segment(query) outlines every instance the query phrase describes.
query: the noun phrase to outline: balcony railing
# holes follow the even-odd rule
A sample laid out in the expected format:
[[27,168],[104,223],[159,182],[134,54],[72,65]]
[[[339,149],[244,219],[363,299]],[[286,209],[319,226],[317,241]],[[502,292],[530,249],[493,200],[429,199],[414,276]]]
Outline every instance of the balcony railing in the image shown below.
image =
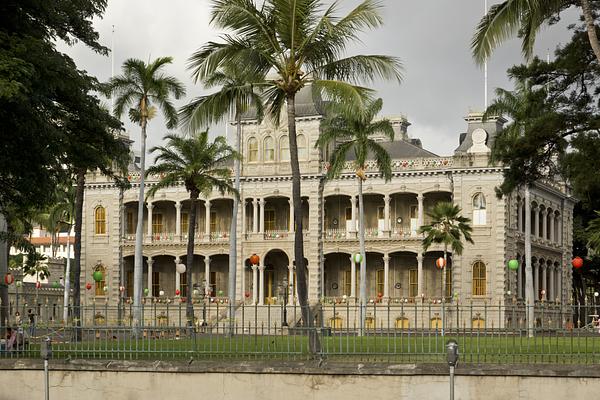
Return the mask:
[[[161,233],[159,234],[155,234],[148,236],[144,235],[144,243],[187,243],[188,237],[188,233],[179,235],[172,233]],[[194,233],[194,239],[196,243],[205,242],[208,236],[210,242],[229,242],[229,232],[211,232],[209,236],[206,235],[204,231]],[[125,243],[131,244],[135,242],[136,234],[125,234],[124,237]]]
[[267,240],[276,240],[287,239],[289,236],[289,231],[287,230],[269,230],[264,232],[264,239]]

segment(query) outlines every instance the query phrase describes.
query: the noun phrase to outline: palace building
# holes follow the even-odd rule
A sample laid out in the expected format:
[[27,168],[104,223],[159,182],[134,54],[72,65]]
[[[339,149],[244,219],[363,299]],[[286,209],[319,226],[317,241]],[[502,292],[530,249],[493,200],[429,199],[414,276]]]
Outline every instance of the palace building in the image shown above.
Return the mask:
[[[478,305],[522,302],[525,295],[524,236],[531,234],[535,288],[539,301],[550,305],[569,302],[571,285],[572,217],[574,202],[567,185],[560,180],[536,183],[531,189],[532,232],[524,232],[524,196],[521,190],[499,199],[494,191],[503,181],[503,167],[489,164],[489,153],[495,137],[506,121],[499,117],[483,121],[481,114],[471,113],[465,118],[468,129],[457,137],[458,147],[449,155],[440,156],[422,148],[420,140],[408,137],[409,123],[405,117],[391,118],[396,133],[393,141],[378,137],[392,157],[393,179],[387,183],[380,177],[374,163],[367,165],[364,187],[367,279],[367,295],[371,304],[437,303],[445,290],[446,302]],[[237,299],[247,304],[280,304],[282,289],[289,281],[290,303],[294,302],[294,289],[292,187],[287,126],[276,127],[268,121],[259,123],[249,114],[242,122],[241,208],[237,225]],[[359,267],[350,259],[359,249],[357,231],[358,208],[356,175],[350,158],[341,178],[326,180],[328,150],[314,147],[320,131],[321,113],[306,88],[297,98],[297,137],[301,172],[304,240],[310,303],[354,304],[359,292]],[[217,300],[227,298],[229,236],[233,199],[216,192],[198,201],[192,283],[176,271],[177,263],[186,263],[189,199],[184,185],[164,189],[146,202],[144,217],[144,284],[148,297],[174,297],[178,289],[182,296],[205,294]],[[88,174],[85,192],[82,243],[82,286],[91,281],[94,270],[102,270],[104,279],[82,294],[86,302],[99,301],[115,305],[119,302],[120,286],[124,287],[124,297],[133,296],[133,267],[139,172],[133,167],[128,175],[133,187],[122,194],[112,181],[98,173]],[[428,212],[439,201],[453,201],[471,221],[474,244],[466,243],[462,255],[450,254],[446,274],[446,288],[441,288],[441,273],[434,261],[442,255],[442,246],[423,251],[418,228],[429,221]],[[515,272],[505,267],[510,259],[518,259],[522,266]],[[250,265],[249,259],[254,253],[260,257],[259,265]],[[151,187],[157,178],[150,176],[146,182]]]

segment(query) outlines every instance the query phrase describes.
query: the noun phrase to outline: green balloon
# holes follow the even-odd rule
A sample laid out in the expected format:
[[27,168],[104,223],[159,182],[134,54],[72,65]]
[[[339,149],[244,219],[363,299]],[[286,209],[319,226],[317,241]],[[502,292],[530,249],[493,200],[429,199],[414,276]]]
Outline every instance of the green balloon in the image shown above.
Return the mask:
[[510,259],[508,263],[508,268],[513,271],[518,269],[519,268],[519,264],[518,260],[514,259]]
[[59,288],[60,286],[59,282],[55,281],[54,281],[52,285],[53,288]]
[[363,262],[362,261],[362,254],[358,253],[356,253],[353,258],[354,258],[354,262],[357,263]]
[[95,282],[100,282],[102,281],[104,277],[102,271],[98,270],[93,273],[93,278]]
[[144,290],[144,294],[146,297],[149,293],[149,290],[150,289],[146,288]]

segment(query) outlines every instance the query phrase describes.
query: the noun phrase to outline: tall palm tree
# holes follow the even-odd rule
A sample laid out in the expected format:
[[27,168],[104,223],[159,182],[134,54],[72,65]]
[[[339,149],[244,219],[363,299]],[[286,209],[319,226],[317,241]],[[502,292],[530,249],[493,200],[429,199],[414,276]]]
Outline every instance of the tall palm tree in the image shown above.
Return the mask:
[[[161,176],[159,182],[148,190],[148,197],[154,196],[158,190],[183,182],[190,196],[190,210],[189,214],[186,275],[188,284],[191,289],[194,252],[194,243],[196,220],[196,203],[200,194],[207,196],[215,189],[222,193],[231,193],[238,197],[238,193],[231,184],[230,180],[231,172],[229,164],[240,156],[227,143],[227,139],[220,135],[211,143],[208,137],[208,131],[204,131],[186,138],[175,135],[166,135],[164,139],[168,142],[164,145],[151,148],[150,153],[157,152],[154,166],[149,167],[146,174]],[[194,317],[191,292],[188,288],[186,299],[186,315],[188,326],[192,326]]]
[[[267,111],[275,123],[279,123],[282,110],[286,109],[291,161],[294,216],[296,223],[294,253],[297,276],[297,287],[303,322],[309,329],[313,324],[307,299],[307,276],[304,258],[300,173],[296,132],[296,114],[295,103],[296,95],[304,86],[311,84],[314,91],[332,99],[345,99],[344,105],[348,108],[360,105],[371,92],[351,83],[361,80],[367,82],[380,78],[401,80],[400,64],[397,58],[381,55],[358,55],[347,57],[344,54],[349,44],[358,41],[360,32],[380,26],[382,22],[380,1],[365,0],[344,16],[338,16],[338,3],[327,4],[322,0],[213,0],[212,21],[215,25],[228,31],[219,42],[209,42],[192,55],[190,62],[195,76],[201,81],[223,65],[237,65],[265,79],[261,87],[266,97]],[[311,335],[310,348],[315,353],[317,344],[316,335]]]
[[[471,236],[472,228],[469,224],[471,219],[461,216],[461,208],[451,202],[438,202],[428,215],[431,219],[430,223],[419,228],[419,233],[424,234],[422,245],[425,252],[434,244],[444,244],[443,256],[444,260],[444,268],[447,268],[447,249],[451,247],[453,254],[461,255],[463,250],[462,236],[468,243],[474,243]],[[442,336],[444,333],[444,327],[446,272],[442,268],[442,285],[441,289],[442,307]]]
[[357,179],[359,203],[359,242],[362,259],[360,266],[360,303],[361,307],[360,330],[364,333],[367,300],[366,287],[366,261],[364,216],[363,183],[366,178],[365,172],[366,164],[369,159],[375,159],[379,170],[386,182],[391,180],[392,173],[390,156],[381,144],[373,139],[374,134],[382,134],[391,140],[394,140],[394,131],[389,119],[373,120],[381,110],[383,103],[382,98],[365,103],[365,108],[359,112],[348,113],[333,106],[331,114],[323,122],[321,126],[321,134],[316,143],[316,147],[324,148],[331,145],[335,146],[330,158],[330,166],[327,174],[328,178],[338,177],[344,168],[349,154],[354,154],[354,166]]
[[[262,97],[256,92],[254,84],[259,77],[246,75],[237,65],[226,65],[201,81],[205,88],[220,86],[220,90],[212,94],[198,97],[181,109],[182,122],[193,132],[203,127],[226,119],[225,123],[229,123],[232,115],[236,125],[236,135],[233,148],[234,152],[240,152],[241,144],[241,125],[242,115],[252,107],[256,112],[258,120],[262,119],[263,111]],[[233,204],[232,219],[230,229],[229,274],[229,280],[228,284],[230,325],[234,323],[234,319],[236,296],[237,240],[237,220],[239,212],[239,199],[235,199]],[[240,159],[234,158],[234,187],[237,193],[240,193]]]
[[588,241],[587,246],[596,254],[600,254],[600,211],[595,211],[596,217],[590,221],[586,230],[588,234]]
[[127,59],[123,65],[123,74],[111,78],[106,87],[107,95],[116,97],[114,109],[114,115],[120,118],[127,109],[131,121],[139,124],[141,128],[140,183],[134,264],[134,324],[141,324],[141,313],[143,250],[143,223],[145,168],[146,138],[146,130],[148,122],[156,113],[158,107],[162,112],[166,121],[167,128],[171,129],[176,127],[178,123],[178,116],[176,108],[171,101],[171,97],[178,99],[186,93],[183,86],[176,78],[166,75],[162,70],[173,61],[171,57],[161,57],[148,64],[141,60],[135,59]]
[[578,2],[584,17],[589,42],[600,64],[600,45],[597,35],[593,11],[589,0],[506,0],[500,3],[493,5],[479,23],[476,29],[471,45],[474,58],[479,63],[483,63],[491,54],[495,48],[503,42],[518,34],[522,39],[522,51],[526,59],[532,59],[533,49],[537,33],[542,25],[561,12]]

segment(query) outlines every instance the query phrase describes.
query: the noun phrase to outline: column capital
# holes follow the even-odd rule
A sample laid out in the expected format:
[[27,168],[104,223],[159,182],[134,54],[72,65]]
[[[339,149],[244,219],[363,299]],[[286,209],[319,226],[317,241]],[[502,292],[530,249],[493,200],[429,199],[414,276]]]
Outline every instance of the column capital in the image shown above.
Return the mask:
[[176,201],[175,203],[175,207],[178,209],[181,208],[181,201]]
[[260,197],[259,202],[262,207],[266,202],[267,201],[263,198],[261,198]]
[[210,256],[205,256],[204,260],[205,264],[210,264],[211,261]]
[[148,201],[147,204],[147,208],[151,210],[153,207],[153,203]]
[[252,266],[251,264],[251,268],[254,272],[255,271],[258,269],[258,265],[254,264]]
[[390,258],[391,257],[387,254],[384,254],[383,259],[383,261],[387,263],[388,261],[389,263]]
[[176,256],[175,259],[175,263],[176,265],[180,263],[180,261],[181,261],[179,256]]
[[391,198],[392,197],[388,194],[384,194],[384,202],[389,202]]
[[417,196],[417,200],[419,201],[423,201],[424,197],[424,194],[422,193],[418,193]]
[[147,263],[150,267],[153,264],[154,260],[153,261],[152,257],[147,257]]
[[205,206],[210,207],[211,205],[211,200],[209,199],[205,199]]
[[266,266],[262,264],[258,266],[259,271],[262,271],[260,272],[264,271],[265,267]]
[[350,196],[350,200],[353,205],[356,204],[357,200],[356,196],[354,195],[352,196]]
[[417,257],[416,257],[418,262],[422,262],[423,260],[423,255],[420,251],[417,255]]
[[252,201],[253,204],[258,204],[259,200],[258,198],[253,198]]

